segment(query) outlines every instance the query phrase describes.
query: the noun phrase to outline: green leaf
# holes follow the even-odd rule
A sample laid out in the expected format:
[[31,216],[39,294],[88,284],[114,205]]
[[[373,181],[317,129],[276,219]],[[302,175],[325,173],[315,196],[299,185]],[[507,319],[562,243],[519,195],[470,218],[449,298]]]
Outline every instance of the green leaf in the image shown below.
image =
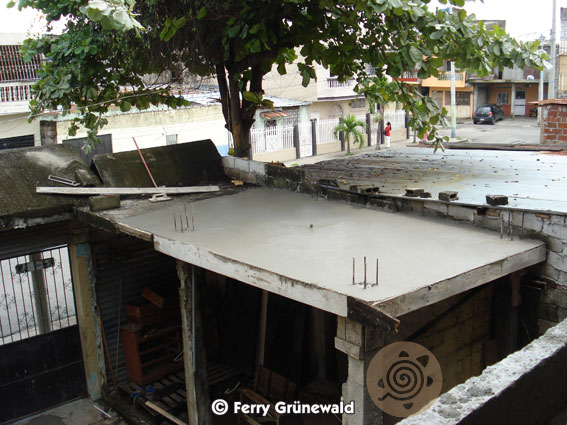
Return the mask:
[[229,38],[234,38],[239,34],[240,30],[240,25],[235,25],[237,26],[229,27],[227,31]]
[[303,87],[307,87],[309,84],[311,77],[309,73],[304,71],[303,74],[302,81],[302,85]]
[[285,63],[281,63],[277,65],[277,70],[280,75],[285,75],[287,73]]
[[417,63],[421,63],[423,59],[423,53],[416,47],[412,45],[411,47],[410,45],[409,53],[412,60]]
[[258,39],[254,39],[250,45],[249,49],[251,53],[257,53],[261,51],[261,47],[260,40]]
[[123,100],[120,104],[120,108],[121,112],[126,112],[130,110],[131,108],[131,103],[125,100]]
[[243,98],[248,101],[252,103],[257,103],[261,102],[262,98],[261,95],[259,95],[256,93],[248,91],[243,91],[242,94]]
[[203,8],[202,6],[198,12],[197,17],[198,20],[201,20],[206,16],[207,12],[206,8],[204,5]]

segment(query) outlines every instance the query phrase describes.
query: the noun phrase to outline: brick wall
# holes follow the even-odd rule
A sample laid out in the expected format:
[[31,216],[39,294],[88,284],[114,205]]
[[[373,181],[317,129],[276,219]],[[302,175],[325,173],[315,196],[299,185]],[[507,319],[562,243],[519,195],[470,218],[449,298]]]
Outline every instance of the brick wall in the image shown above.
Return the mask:
[[551,145],[558,144],[563,144],[567,143],[567,106],[563,105],[548,105],[546,113],[544,117],[544,123],[543,144]]

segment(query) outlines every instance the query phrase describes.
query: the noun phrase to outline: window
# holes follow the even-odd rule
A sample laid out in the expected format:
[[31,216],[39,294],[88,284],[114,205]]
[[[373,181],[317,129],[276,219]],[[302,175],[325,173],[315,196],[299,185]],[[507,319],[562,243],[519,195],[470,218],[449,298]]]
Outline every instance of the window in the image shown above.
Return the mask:
[[496,103],[499,105],[509,105],[510,103],[510,97],[509,99],[510,93],[504,92],[500,92],[498,93],[497,94],[497,98]]
[[299,123],[299,108],[293,108],[287,109],[287,108],[283,111],[288,115],[284,117],[283,116],[283,120],[282,124],[284,127],[293,126]]
[[364,98],[359,98],[354,100],[353,100],[351,104],[351,108],[356,109],[361,109],[366,107],[366,99]]
[[[459,106],[469,106],[471,105],[470,100],[470,93],[468,92],[457,92],[456,95],[456,105]],[[451,105],[451,94],[448,90],[445,93],[445,105]]]
[[176,134],[168,134],[170,135],[166,135],[166,145],[172,145],[177,144],[178,141],[177,138],[178,135]]

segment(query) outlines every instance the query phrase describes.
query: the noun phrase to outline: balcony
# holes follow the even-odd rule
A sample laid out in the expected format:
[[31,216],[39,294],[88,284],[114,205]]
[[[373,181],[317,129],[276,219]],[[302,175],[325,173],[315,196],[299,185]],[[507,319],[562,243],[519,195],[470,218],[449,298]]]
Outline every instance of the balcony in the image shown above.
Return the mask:
[[[441,72],[438,77],[432,77],[422,80],[422,87],[451,87],[451,72]],[[455,72],[455,84],[457,88],[462,88],[466,87],[466,72]]]
[[328,86],[328,88],[344,88],[353,87],[355,84],[355,80],[352,79],[342,82],[334,78],[331,78],[327,80]]
[[0,84],[0,103],[29,102],[32,98],[32,94],[31,89],[34,83],[8,83]]

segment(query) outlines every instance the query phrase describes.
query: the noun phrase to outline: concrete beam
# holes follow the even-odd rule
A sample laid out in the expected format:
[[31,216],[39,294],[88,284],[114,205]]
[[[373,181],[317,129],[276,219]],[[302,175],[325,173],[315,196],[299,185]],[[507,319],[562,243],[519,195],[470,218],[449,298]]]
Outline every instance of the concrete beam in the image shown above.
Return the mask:
[[336,292],[292,279],[271,271],[265,270],[228,258],[205,249],[182,242],[168,239],[154,234],[154,246],[156,250],[177,259],[237,280],[296,301],[307,304],[343,317],[347,317],[347,297]]
[[495,262],[434,284],[397,297],[389,300],[372,304],[391,316],[398,317],[418,309],[474,288],[515,272],[545,261],[546,257],[546,248],[544,244],[524,252],[509,257],[504,260]]

